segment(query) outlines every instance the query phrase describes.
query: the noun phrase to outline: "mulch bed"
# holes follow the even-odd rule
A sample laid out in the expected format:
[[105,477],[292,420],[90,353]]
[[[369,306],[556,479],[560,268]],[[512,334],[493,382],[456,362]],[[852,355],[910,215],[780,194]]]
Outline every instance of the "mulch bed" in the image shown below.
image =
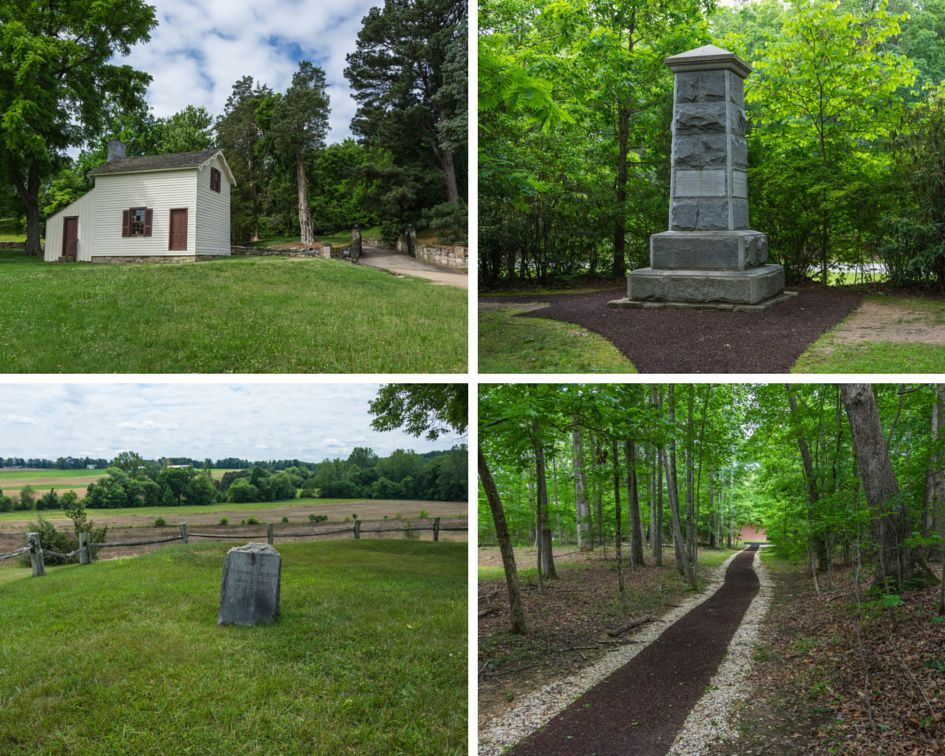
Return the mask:
[[607,338],[643,373],[787,373],[805,349],[824,333],[836,325],[862,302],[862,293],[814,285],[791,287],[798,295],[763,312],[740,312],[694,309],[620,309],[607,307],[609,301],[626,296],[625,289],[613,289],[587,294],[536,295],[501,299],[504,303],[523,302],[550,302],[550,306],[521,316],[546,318],[577,324]]
[[754,553],[746,551],[735,558],[726,573],[724,584],[714,595],[681,618],[628,663],[578,699],[541,729],[513,749],[515,756],[548,756],[552,754],[665,754],[692,708],[701,696],[723,658],[729,643],[750,603],[759,590],[759,581],[752,567]]

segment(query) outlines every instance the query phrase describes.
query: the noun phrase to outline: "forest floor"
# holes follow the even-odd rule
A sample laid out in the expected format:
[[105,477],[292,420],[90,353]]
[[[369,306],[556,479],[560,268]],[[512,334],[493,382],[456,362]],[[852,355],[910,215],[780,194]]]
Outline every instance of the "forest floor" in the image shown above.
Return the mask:
[[[571,546],[560,549],[555,556],[559,580],[547,581],[543,595],[538,593],[534,549],[516,549],[529,632],[524,637],[510,634],[506,589],[497,548],[479,549],[479,720],[481,726],[509,707],[510,703],[555,680],[573,675],[615,648],[634,643],[633,632],[620,632],[631,622],[640,619],[656,620],[691,594],[684,579],[675,571],[672,551],[664,551],[662,568],[648,566],[631,571],[625,566],[626,593],[622,606],[616,596],[617,581],[612,552],[581,553]],[[706,576],[734,552],[701,550],[700,555],[700,587],[705,584]],[[647,553],[648,565],[653,560]]]
[[791,564],[766,553],[764,562],[775,583],[771,608],[763,622],[744,701],[736,706],[738,737],[711,750],[709,754],[771,754],[787,756],[800,753],[891,754],[929,754],[945,752],[945,622],[936,617],[937,587],[906,593],[901,604],[895,598],[869,600],[859,610],[854,596],[854,571],[849,568],[836,568],[831,586],[822,575],[820,596],[802,565]]

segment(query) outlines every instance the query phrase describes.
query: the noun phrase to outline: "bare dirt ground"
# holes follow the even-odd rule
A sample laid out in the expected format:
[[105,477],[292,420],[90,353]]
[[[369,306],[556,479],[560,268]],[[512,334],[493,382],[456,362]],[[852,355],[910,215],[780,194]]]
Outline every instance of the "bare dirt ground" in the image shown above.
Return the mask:
[[737,706],[739,736],[705,752],[705,756],[724,756],[731,754],[790,756],[797,754],[940,754],[945,752],[945,624],[934,621],[937,586],[906,593],[902,605],[882,608],[876,600],[857,611],[852,568],[836,568],[832,587],[817,595],[803,567],[774,561],[767,564],[776,584],[771,607],[763,623],[749,681],[750,691],[745,703]]
[[930,307],[915,308],[901,302],[885,302],[874,299],[867,299],[832,332],[831,336],[838,343],[856,343],[882,341],[905,343],[924,343],[939,346],[945,346],[945,301],[938,311]]
[[[617,578],[612,558],[606,560],[603,553],[582,554],[571,547],[561,548],[555,555],[559,579],[546,582],[544,595],[539,596],[536,582],[523,580],[522,593],[529,633],[523,637],[510,634],[505,580],[479,580],[479,725],[491,720],[517,698],[548,683],[571,675],[621,644],[634,643],[633,632],[619,633],[621,629],[635,619],[657,618],[689,595],[684,580],[675,572],[672,552],[663,552],[663,568],[648,566],[631,571],[625,565],[626,597],[623,607],[616,599]],[[479,565],[496,567],[502,564],[496,547],[479,549]],[[522,569],[535,566],[535,549],[517,549],[516,562]]]

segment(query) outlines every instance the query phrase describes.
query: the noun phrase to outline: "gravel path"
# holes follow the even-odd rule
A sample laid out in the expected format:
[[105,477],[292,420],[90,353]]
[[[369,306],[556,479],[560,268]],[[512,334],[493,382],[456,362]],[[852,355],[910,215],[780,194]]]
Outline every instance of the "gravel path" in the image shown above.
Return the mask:
[[[759,592],[760,581],[753,567],[754,550],[733,555],[718,571],[715,580],[702,595],[693,597],[633,638],[636,646],[620,648],[579,674],[534,692],[480,733],[480,754],[497,754],[517,743],[512,753],[524,755],[537,754],[666,754],[677,739],[684,753],[694,740],[711,733],[699,734],[700,723],[688,719],[696,705],[711,713],[722,699],[699,701],[717,675],[721,685],[727,685],[725,675],[735,675],[733,668],[721,662],[733,640],[749,655],[752,632],[757,632],[757,616],[745,614]],[[742,620],[748,616],[755,627],[738,634]],[[730,665],[737,665],[740,657],[736,654]],[[713,738],[724,733],[719,727]]]
[[465,289],[469,287],[469,277],[467,273],[454,271],[449,269],[425,263],[406,254],[389,249],[378,247],[371,247],[364,245],[359,263],[398,275],[404,275],[422,278],[436,283]]
[[625,291],[620,289],[584,294],[503,298],[505,304],[547,302],[549,306],[520,316],[553,319],[580,325],[607,338],[643,373],[787,373],[805,349],[824,333],[835,326],[862,302],[862,294],[810,285],[797,288],[798,294],[764,312],[741,312],[695,309],[617,309],[606,306],[609,301],[625,296]]

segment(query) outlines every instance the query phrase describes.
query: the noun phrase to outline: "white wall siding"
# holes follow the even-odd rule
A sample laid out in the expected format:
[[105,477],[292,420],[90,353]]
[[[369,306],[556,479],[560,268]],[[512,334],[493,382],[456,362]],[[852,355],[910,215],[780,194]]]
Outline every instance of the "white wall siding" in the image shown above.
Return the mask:
[[96,192],[95,188],[49,218],[46,223],[44,261],[56,261],[60,258],[62,251],[64,218],[78,215],[78,239],[77,260],[90,260],[90,249],[92,222]]
[[[230,194],[231,188],[226,171],[223,170],[219,155],[197,172],[197,243],[196,254],[201,255],[230,255]],[[211,167],[221,171],[220,193],[210,189],[210,179]]]
[[[96,176],[94,219],[90,245],[94,256],[149,256],[194,254],[196,246],[196,171],[192,169],[182,170]],[[152,235],[148,237],[122,237],[123,211],[135,207],[145,207],[153,209]],[[169,251],[170,209],[188,208],[187,251]]]

